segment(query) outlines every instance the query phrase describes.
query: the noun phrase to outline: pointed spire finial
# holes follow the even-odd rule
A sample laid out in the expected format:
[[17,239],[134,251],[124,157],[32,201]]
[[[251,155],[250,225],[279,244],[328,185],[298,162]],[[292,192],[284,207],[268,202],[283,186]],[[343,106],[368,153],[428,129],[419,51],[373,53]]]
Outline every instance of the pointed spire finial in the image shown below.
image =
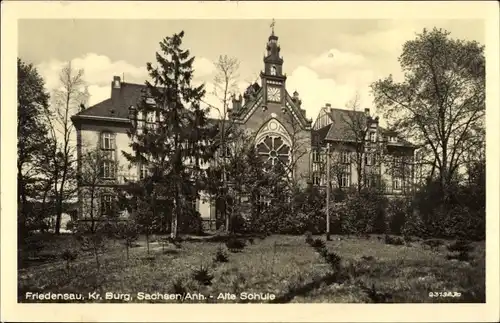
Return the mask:
[[272,22],[270,25],[270,26],[272,30],[272,34],[274,37],[274,28],[275,24],[275,20],[273,17]]

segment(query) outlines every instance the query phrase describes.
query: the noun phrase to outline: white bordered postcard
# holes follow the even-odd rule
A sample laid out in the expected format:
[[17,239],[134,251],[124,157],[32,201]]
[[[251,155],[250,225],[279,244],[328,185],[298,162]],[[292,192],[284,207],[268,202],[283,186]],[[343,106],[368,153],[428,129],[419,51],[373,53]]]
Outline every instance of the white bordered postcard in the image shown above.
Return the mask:
[[149,2],[117,1],[9,2],[2,3],[2,25],[1,320],[8,322],[365,322],[477,322],[498,320],[498,258],[499,14],[494,2],[461,2],[221,1]]

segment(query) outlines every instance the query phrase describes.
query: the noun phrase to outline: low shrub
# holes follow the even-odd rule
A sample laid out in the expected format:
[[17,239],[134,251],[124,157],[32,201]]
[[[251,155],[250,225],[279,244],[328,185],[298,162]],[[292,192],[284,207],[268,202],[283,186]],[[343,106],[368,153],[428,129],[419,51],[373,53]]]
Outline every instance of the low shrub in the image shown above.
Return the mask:
[[471,245],[470,241],[464,240],[458,240],[453,243],[447,246],[447,250],[451,252],[470,252],[475,248]]
[[171,292],[174,294],[182,295],[182,297],[180,301],[182,301],[182,299],[184,299],[187,294],[187,290],[183,283],[182,279],[178,278],[172,282]]
[[313,242],[312,233],[309,231],[308,230],[305,234],[305,239],[306,243],[311,244]]
[[120,222],[122,223],[117,224],[115,234],[118,239],[121,240],[126,249],[126,255],[128,261],[129,259],[129,252],[130,248],[132,248],[139,237],[139,232],[136,224],[132,221]]
[[387,303],[392,301],[392,295],[389,293],[379,292],[381,291],[376,290],[375,285],[373,282],[371,287],[368,287],[362,284],[360,287],[366,293],[370,300],[374,303]]
[[461,251],[457,253],[452,253],[447,255],[446,257],[448,260],[452,260],[455,259],[461,261],[467,261],[471,260],[471,257],[469,253],[465,251]]
[[388,201],[387,210],[387,214],[389,231],[391,234],[400,235],[403,231],[404,226],[407,218],[410,213],[411,213],[411,209],[410,204],[408,200],[404,198],[396,198]]
[[242,240],[238,239],[234,237],[231,237],[226,243],[227,248],[232,252],[238,252],[243,250],[245,246],[245,242]]
[[224,262],[224,263],[229,261],[227,254],[224,251],[221,247],[219,247],[214,258],[214,261],[217,262]]
[[71,264],[75,259],[76,261],[78,254],[75,250],[66,249],[62,252],[61,256],[61,260],[62,258],[66,263],[66,267],[69,272]]
[[427,245],[428,246],[433,250],[438,250],[440,246],[444,245],[444,241],[440,239],[427,239],[422,242],[423,245]]
[[385,238],[385,244],[396,245],[404,245],[405,243],[404,239],[401,238],[401,237],[386,235]]
[[193,279],[197,281],[199,283],[207,286],[212,284],[212,279],[215,277],[209,273],[209,268],[202,265],[200,268],[195,270],[192,275]]
[[311,242],[311,246],[317,250],[318,251],[326,247],[326,245],[324,241],[318,238],[319,239],[315,239]]

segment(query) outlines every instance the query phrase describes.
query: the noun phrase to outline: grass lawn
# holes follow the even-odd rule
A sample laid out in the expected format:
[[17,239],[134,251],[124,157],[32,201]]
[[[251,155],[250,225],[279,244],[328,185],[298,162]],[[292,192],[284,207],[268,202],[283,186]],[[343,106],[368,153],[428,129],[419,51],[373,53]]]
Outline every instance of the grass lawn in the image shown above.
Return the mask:
[[[223,243],[208,241],[202,238],[182,242],[180,249],[170,244],[163,249],[158,243],[152,243],[147,257],[144,238],[140,240],[137,247],[130,249],[130,258],[127,262],[125,248],[118,242],[110,242],[106,253],[101,255],[99,272],[91,254],[80,254],[67,270],[65,261],[59,258],[63,248],[79,248],[70,234],[57,237],[53,236],[34,252],[23,251],[18,273],[18,302],[31,302],[25,299],[26,292],[82,293],[86,302],[96,302],[88,298],[88,293],[96,292],[104,296],[106,292],[130,294],[133,302],[167,302],[167,300],[138,300],[138,293],[174,293],[182,291],[205,294],[205,299],[190,299],[183,302],[268,302],[269,300],[228,299],[216,299],[220,294],[231,293],[239,296],[241,292],[276,295],[275,302],[288,302],[311,303],[315,302],[364,303],[373,301],[361,286],[374,286],[376,290],[390,295],[390,302],[485,302],[485,255],[484,242],[474,244],[470,261],[447,260],[446,245],[433,249],[417,241],[402,246],[385,244],[383,238],[376,236],[365,237],[333,237],[333,241],[327,241],[327,248],[341,257],[343,267],[348,268],[348,279],[338,283],[329,279],[330,267],[312,247],[305,243],[305,236],[270,236],[263,239],[256,238],[240,252],[230,253]],[[210,286],[200,283],[193,278],[193,272],[202,266],[208,267],[209,275],[213,276]],[[226,250],[229,262],[215,262],[214,257],[219,246]],[[461,297],[429,296],[429,292],[460,292]],[[127,300],[109,300],[103,299],[97,302],[118,302]]]

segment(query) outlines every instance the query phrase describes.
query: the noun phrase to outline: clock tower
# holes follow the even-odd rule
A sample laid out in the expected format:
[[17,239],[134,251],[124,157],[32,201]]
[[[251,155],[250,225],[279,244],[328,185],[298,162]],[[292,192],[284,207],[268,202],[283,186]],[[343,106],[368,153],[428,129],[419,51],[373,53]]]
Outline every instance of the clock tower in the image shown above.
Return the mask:
[[283,73],[283,59],[280,55],[280,47],[278,44],[278,38],[274,32],[274,19],[271,25],[272,29],[271,35],[269,36],[266,48],[266,54],[263,59],[264,63],[264,71],[261,72],[262,87],[264,91],[264,99],[267,104],[274,103],[280,105],[284,103],[284,99],[286,94],[285,87],[286,76]]

